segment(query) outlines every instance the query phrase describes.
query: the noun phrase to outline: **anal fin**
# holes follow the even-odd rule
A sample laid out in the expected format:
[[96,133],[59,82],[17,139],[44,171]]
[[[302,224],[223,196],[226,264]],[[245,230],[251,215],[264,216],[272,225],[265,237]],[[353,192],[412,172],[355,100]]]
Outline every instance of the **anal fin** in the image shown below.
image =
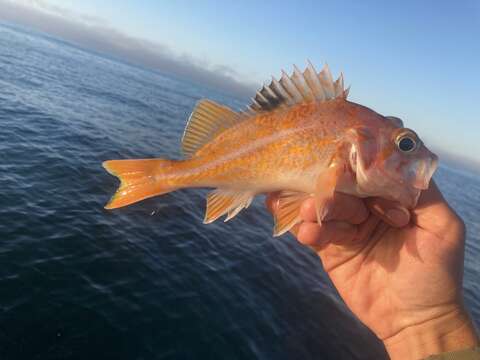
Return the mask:
[[240,191],[220,189],[216,189],[208,194],[207,199],[207,205],[204,222],[206,224],[213,222],[226,213],[227,215],[225,222],[233,218],[243,209],[248,207],[251,203],[255,193],[248,191]]
[[302,202],[309,197],[309,194],[302,192],[298,192],[285,190],[280,192],[279,197],[279,201],[277,210],[274,217],[275,222],[273,236],[279,236],[290,230],[290,229],[301,221],[300,216],[300,210]]

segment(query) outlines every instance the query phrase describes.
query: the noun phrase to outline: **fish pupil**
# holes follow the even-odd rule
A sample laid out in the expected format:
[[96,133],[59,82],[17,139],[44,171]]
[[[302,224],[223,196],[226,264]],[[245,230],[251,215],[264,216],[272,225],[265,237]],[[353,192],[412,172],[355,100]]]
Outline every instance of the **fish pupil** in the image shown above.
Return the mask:
[[401,151],[405,152],[409,152],[413,150],[415,148],[416,144],[414,140],[409,137],[404,137],[398,142],[398,146]]

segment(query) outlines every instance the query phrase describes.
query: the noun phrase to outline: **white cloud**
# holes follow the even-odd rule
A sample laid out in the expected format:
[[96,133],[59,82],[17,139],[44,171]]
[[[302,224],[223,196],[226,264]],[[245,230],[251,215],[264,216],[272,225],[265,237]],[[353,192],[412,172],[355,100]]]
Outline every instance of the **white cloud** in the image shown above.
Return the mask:
[[244,97],[253,95],[256,85],[239,80],[240,76],[236,70],[224,65],[215,65],[207,64],[187,54],[177,55],[167,46],[131,36],[114,28],[103,19],[88,15],[75,13],[67,9],[50,3],[44,0],[0,0],[0,20],[16,23],[28,26],[71,42],[82,47],[118,57],[123,60],[167,73],[223,91]]

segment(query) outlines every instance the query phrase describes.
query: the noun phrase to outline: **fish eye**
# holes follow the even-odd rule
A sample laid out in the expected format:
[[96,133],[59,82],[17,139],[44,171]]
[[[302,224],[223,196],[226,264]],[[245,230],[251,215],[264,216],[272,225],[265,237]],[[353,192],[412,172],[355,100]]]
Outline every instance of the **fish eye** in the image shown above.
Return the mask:
[[415,150],[417,146],[417,142],[415,138],[412,136],[408,134],[399,137],[396,142],[398,147],[400,151],[407,153],[409,153]]

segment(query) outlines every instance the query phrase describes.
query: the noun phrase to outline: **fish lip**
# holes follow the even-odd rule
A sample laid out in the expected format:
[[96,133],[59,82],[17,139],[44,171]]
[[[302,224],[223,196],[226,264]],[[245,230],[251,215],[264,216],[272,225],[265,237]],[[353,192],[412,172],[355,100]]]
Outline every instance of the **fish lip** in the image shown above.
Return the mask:
[[410,182],[400,180],[393,177],[384,169],[380,168],[381,173],[387,178],[391,181],[396,184],[401,188],[403,187],[405,189],[400,197],[392,198],[391,199],[398,202],[408,208],[413,209],[416,205],[420,196],[422,191],[428,189],[429,185],[434,173],[438,166],[438,156],[432,153],[429,160],[426,164],[424,162],[420,172],[419,176],[417,176],[420,180],[414,182],[413,184]]
[[423,162],[422,167],[419,172],[417,176],[417,180],[414,182],[413,186],[415,189],[424,190],[428,189],[431,178],[432,179],[433,175],[436,170],[438,166],[438,156],[432,153],[428,163]]

